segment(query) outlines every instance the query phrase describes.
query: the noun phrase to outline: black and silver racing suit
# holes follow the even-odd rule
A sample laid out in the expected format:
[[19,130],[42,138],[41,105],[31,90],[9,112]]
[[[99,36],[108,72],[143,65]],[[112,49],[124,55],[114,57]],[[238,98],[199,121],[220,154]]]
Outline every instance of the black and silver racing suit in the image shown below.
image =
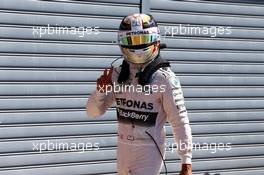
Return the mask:
[[[130,64],[130,75],[128,81],[123,86],[122,92],[120,90],[120,86],[114,91],[110,92],[107,94],[97,91],[93,92],[88,101],[87,106],[87,112],[89,116],[94,117],[101,116],[115,101],[116,105],[118,124],[118,175],[157,175],[160,171],[162,163],[162,159],[155,145],[146,131],[155,139],[164,157],[165,147],[165,139],[166,135],[164,126],[167,120],[171,125],[177,146],[177,151],[182,163],[186,163],[191,164],[192,152],[191,144],[192,142],[192,138],[191,129],[189,123],[188,114],[184,102],[183,94],[179,80],[171,70],[170,68],[160,68],[152,75],[150,83],[148,87],[153,87],[142,89],[138,84],[138,79],[136,75],[139,70],[137,66],[133,64]],[[121,68],[119,67],[114,69],[112,77],[113,86],[118,85],[117,80]]]

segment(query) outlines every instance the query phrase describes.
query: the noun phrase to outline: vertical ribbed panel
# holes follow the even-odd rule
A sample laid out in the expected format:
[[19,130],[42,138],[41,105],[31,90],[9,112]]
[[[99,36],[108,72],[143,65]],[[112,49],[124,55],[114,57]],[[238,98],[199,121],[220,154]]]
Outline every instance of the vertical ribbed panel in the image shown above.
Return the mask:
[[[264,174],[264,156],[263,151],[258,152],[257,149],[264,150],[264,141],[257,139],[264,131],[264,110],[263,106],[264,100],[264,88],[263,84],[255,84],[252,80],[264,77],[264,72],[260,71],[264,69],[264,42],[263,38],[264,18],[264,6],[260,5],[250,5],[235,3],[223,3],[208,1],[185,1],[153,0],[151,4],[151,13],[158,21],[161,27],[162,36],[163,41],[169,47],[162,51],[163,56],[175,63],[173,67],[176,73],[182,77],[183,90],[187,98],[187,106],[190,112],[190,119],[192,123],[194,141],[208,146],[212,146],[210,151],[201,150],[201,147],[194,148],[193,161],[193,166],[194,174],[204,174],[207,172],[211,174],[218,173],[222,175],[260,174]],[[217,145],[226,144],[231,143],[231,150],[221,150]],[[168,163],[175,164],[175,155],[168,155],[169,159]],[[175,166],[169,166],[169,172],[175,172]],[[221,28],[221,32],[215,33],[215,27]],[[258,111],[260,115],[258,119],[255,118]],[[239,80],[243,80],[243,83],[238,83]],[[258,95],[253,94],[260,90]],[[259,83],[263,81],[259,79]],[[207,149],[206,146],[202,148]]]
[[[116,131],[115,112],[111,110],[103,117],[97,120],[93,120],[87,117],[85,110],[86,102],[90,94],[95,87],[95,81],[104,68],[109,66],[113,59],[120,55],[119,49],[116,45],[116,32],[122,18],[131,13],[139,13],[139,0],[130,0],[126,1],[114,0],[74,1],[47,1],[17,0],[1,0],[0,5],[0,114],[0,175],[7,174],[11,175],[20,174],[26,175],[33,174],[45,175],[102,174],[107,173],[112,174],[116,173],[115,163],[116,159]],[[65,144],[60,149],[54,148],[56,144]],[[43,149],[41,153],[37,148],[41,144]],[[74,144],[80,151],[74,151]],[[69,29],[76,29],[72,33]],[[83,146],[87,148],[83,153]],[[97,150],[99,145],[101,151]]]

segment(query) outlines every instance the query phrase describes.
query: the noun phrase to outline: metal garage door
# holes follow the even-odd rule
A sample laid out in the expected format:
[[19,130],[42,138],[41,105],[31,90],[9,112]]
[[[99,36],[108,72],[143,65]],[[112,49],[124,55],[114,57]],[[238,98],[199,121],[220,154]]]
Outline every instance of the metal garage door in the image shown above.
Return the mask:
[[[173,66],[175,71],[181,78],[186,98],[191,120],[195,143],[215,143],[219,149],[219,143],[231,143],[231,150],[220,150],[214,151],[198,150],[194,151],[193,168],[195,172],[209,172],[212,174],[218,173],[226,175],[233,175],[264,174],[264,139],[263,135],[264,127],[264,57],[264,6],[254,5],[219,3],[204,1],[189,2],[185,1],[178,2],[176,1],[154,0],[151,4],[151,12],[158,21],[165,36],[163,39],[167,44],[168,48],[162,52],[163,56],[175,63]],[[215,37],[213,33],[209,34],[196,32],[191,32],[186,29],[179,30],[180,26],[185,28],[198,27],[207,27],[208,28],[217,26],[225,28],[226,32],[221,32]],[[179,162],[174,160],[175,156],[169,156],[168,166],[170,171],[175,171],[175,165]]]
[[[117,174],[115,165],[116,159],[116,123],[114,110],[110,110],[101,118],[97,120],[88,119],[85,112],[85,105],[88,97],[95,87],[95,80],[109,63],[120,54],[119,48],[115,45],[116,36],[115,32],[123,16],[132,13],[139,12],[139,0],[92,0],[88,2],[70,1],[1,0],[0,5],[0,119],[0,175],[29,174],[39,175],[56,174],[64,175],[83,174]],[[180,76],[190,115],[195,143],[231,143],[232,149],[228,151],[201,150],[194,151],[193,166],[195,173],[216,172],[226,175],[246,175],[250,174],[259,175],[264,173],[264,115],[264,92],[264,42],[264,6],[257,5],[237,5],[225,3],[175,1],[161,0],[153,0],[143,6],[147,10],[150,6],[150,11],[158,21],[164,34],[163,41],[167,43],[168,48],[162,51],[163,57],[172,61],[174,71]],[[172,33],[179,24],[199,26],[217,26],[232,27],[232,34],[225,34],[214,37],[206,35],[179,35]],[[180,162],[175,152],[167,151],[167,163],[170,172],[176,172],[180,166]],[[172,131],[168,128],[168,141],[172,141]],[[78,32],[70,32],[79,29],[85,29],[86,33]],[[56,33],[55,27],[65,33]],[[59,144],[64,145],[63,150]],[[51,30],[48,34],[47,27]],[[66,33],[69,28],[73,29]],[[40,147],[45,150],[40,151]]]

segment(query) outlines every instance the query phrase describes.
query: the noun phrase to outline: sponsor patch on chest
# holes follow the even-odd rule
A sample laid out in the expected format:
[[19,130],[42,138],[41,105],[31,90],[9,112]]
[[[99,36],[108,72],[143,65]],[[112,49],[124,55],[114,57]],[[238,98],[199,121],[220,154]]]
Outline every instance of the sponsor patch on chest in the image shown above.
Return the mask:
[[116,98],[116,102],[117,106],[122,106],[135,108],[139,109],[143,109],[152,110],[153,108],[153,103],[137,100],[132,100],[124,98]]
[[118,106],[117,111],[117,117],[119,122],[126,123],[132,123],[137,125],[146,126],[151,126],[155,125],[158,112],[147,112],[141,111],[131,110],[120,108]]

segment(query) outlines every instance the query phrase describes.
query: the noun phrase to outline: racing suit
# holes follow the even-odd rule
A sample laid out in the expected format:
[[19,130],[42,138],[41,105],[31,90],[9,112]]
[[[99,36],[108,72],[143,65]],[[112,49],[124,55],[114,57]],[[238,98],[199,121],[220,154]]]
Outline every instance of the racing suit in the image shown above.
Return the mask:
[[[87,106],[87,112],[89,116],[94,117],[101,116],[115,101],[118,121],[118,140],[117,161],[118,175],[156,175],[160,173],[162,162],[162,158],[153,141],[146,132],[148,132],[155,140],[158,145],[164,159],[165,147],[165,139],[166,135],[164,126],[167,120],[170,123],[173,129],[173,134],[177,145],[177,151],[182,163],[191,164],[192,152],[191,143],[192,145],[192,136],[187,111],[185,107],[183,94],[181,88],[179,80],[171,70],[169,67],[164,68],[160,68],[152,74],[149,86],[145,85],[145,89],[138,85],[137,76],[138,68],[135,64],[130,64],[130,73],[129,78],[126,83],[121,87],[124,89],[118,88],[114,89],[114,85],[118,85],[117,80],[121,67],[114,68],[112,75],[113,91],[107,93],[102,93],[97,90],[93,92],[88,101]],[[180,145],[186,145],[183,147]]]

